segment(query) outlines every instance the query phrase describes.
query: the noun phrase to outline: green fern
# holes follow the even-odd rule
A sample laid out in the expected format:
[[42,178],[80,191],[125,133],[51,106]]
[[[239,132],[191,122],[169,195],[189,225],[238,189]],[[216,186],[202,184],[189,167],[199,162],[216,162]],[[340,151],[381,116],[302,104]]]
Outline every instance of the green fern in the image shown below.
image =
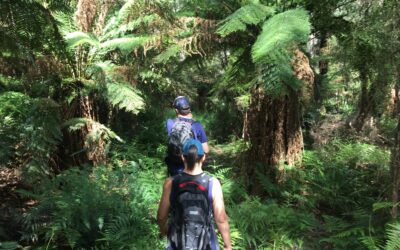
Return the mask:
[[19,242],[14,242],[8,241],[10,242],[0,242],[0,250],[12,250],[21,249],[22,246],[17,243]]
[[291,49],[301,43],[307,42],[307,39],[310,32],[311,26],[308,13],[303,9],[294,9],[276,15],[267,20],[263,25],[263,29],[261,33],[257,38],[257,40],[253,46],[252,51],[252,55],[253,61],[257,63],[262,62],[280,62],[282,58],[287,58],[280,54]]
[[113,106],[117,107],[120,109],[124,109],[129,112],[136,114],[144,108],[144,102],[138,90],[134,88],[130,85],[122,83],[108,83],[107,86],[107,99],[111,102]]
[[251,3],[240,8],[219,23],[219,27],[217,33],[224,37],[234,32],[241,31],[245,31],[248,25],[256,25],[263,21],[274,13],[274,9],[259,3]]
[[395,250],[400,249],[400,223],[393,223],[395,224],[390,224],[388,225],[386,230],[386,234],[388,238],[385,246],[385,250]]
[[157,63],[164,63],[168,61],[171,58],[175,56],[181,51],[181,47],[178,45],[173,45],[169,47],[165,50],[165,51],[157,55],[154,59]]
[[285,92],[285,85],[280,84],[283,82],[288,86],[295,90],[299,89],[300,85],[299,81],[293,76],[293,70],[291,66],[291,61],[294,49],[300,44],[305,44],[310,32],[310,25],[308,13],[302,9],[294,9],[276,15],[270,18],[263,24],[263,28],[261,33],[252,47],[252,58],[253,62],[258,63],[263,76],[262,81],[266,87],[268,92],[273,94],[276,93],[280,94]]
[[78,31],[74,32],[66,34],[65,38],[69,47],[70,48],[74,48],[81,45],[86,44],[88,44],[92,46],[96,46],[96,47],[100,45],[99,41],[97,39],[94,35]]
[[104,53],[117,49],[118,49],[125,55],[140,47],[144,46],[146,43],[150,38],[146,36],[137,37],[133,36],[124,36],[126,37],[117,38],[111,39],[113,40],[108,40],[100,44],[100,51]]

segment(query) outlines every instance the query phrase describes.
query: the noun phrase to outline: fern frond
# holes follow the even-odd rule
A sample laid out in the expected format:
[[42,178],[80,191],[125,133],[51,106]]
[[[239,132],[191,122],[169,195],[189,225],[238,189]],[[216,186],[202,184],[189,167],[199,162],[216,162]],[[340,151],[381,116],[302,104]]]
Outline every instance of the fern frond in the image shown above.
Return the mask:
[[19,245],[18,242],[13,242],[9,241],[7,242],[0,242],[0,250],[11,250],[20,249],[22,246]]
[[247,5],[246,5],[237,10],[222,21],[219,24],[220,27],[218,28],[217,33],[224,37],[234,32],[246,30],[246,25],[256,25],[263,21],[267,17],[273,15],[274,9],[270,7],[257,3],[252,3]]
[[154,60],[158,63],[163,63],[167,62],[170,58],[175,56],[180,52],[181,48],[179,45],[173,45],[168,48],[163,52],[156,56]]
[[75,32],[69,33],[65,35],[65,38],[67,42],[68,46],[68,47],[72,48],[85,44],[87,44],[98,47],[100,44],[96,37],[93,35],[86,33],[78,31]]
[[68,128],[69,131],[76,131],[80,129],[86,125],[86,124],[91,122],[91,119],[85,118],[73,118],[68,120],[62,124],[62,128]]
[[149,37],[144,37],[146,36],[140,37],[127,36],[125,37],[112,39],[101,43],[100,48],[102,52],[106,52],[118,49],[124,54],[127,54],[131,52],[135,49],[145,45],[146,43],[149,39]]
[[144,99],[140,96],[140,92],[130,85],[122,83],[108,83],[107,86],[107,98],[113,106],[117,107],[120,109],[124,109],[129,112],[136,114],[144,108]]
[[368,250],[377,250],[382,249],[378,246],[377,241],[377,239],[375,238],[373,238],[369,236],[363,236],[365,237],[360,237],[361,242],[363,243],[365,247],[367,247]]
[[55,19],[58,23],[59,28],[60,26],[60,31],[65,34],[71,33],[77,30],[79,30],[78,29],[75,22],[74,21],[73,17],[70,13],[66,13],[61,11],[57,11],[53,13]]
[[[265,62],[266,61],[270,63],[279,62],[287,62],[286,51],[297,44],[306,42],[311,29],[311,25],[309,21],[309,14],[303,9],[294,9],[276,15],[267,20],[264,24],[261,34],[258,36],[256,41],[252,48],[252,58],[255,63]],[[289,58],[290,61],[291,56]]]
[[104,28],[103,33],[105,34],[105,38],[109,38],[112,37],[118,33],[116,30],[118,30],[122,23],[126,23],[128,19],[132,13],[133,8],[137,6],[138,5],[137,1],[133,0],[128,0],[119,10],[116,16],[114,16],[109,20]]
[[395,223],[397,224],[389,224],[387,229],[386,232],[388,239],[386,243],[385,250],[395,250],[400,249],[400,223]]
[[[160,17],[156,14],[151,14],[149,15],[141,16],[138,18],[129,22],[130,23],[118,25],[119,26],[114,29],[112,29],[106,32],[104,36],[102,36],[102,39],[105,39],[113,37],[119,37],[133,31],[142,25],[147,25],[153,22],[158,19]],[[115,25],[115,23],[113,24],[110,22],[111,25]]]
[[76,131],[82,128],[88,124],[92,124],[93,125],[93,129],[91,133],[89,133],[87,138],[85,139],[89,141],[89,142],[93,142],[99,140],[100,137],[104,137],[102,138],[108,140],[109,138],[119,140],[117,141],[123,142],[123,140],[113,131],[104,125],[89,118],[83,118],[80,117],[76,118],[72,118],[63,123],[61,127],[66,128],[71,131]]

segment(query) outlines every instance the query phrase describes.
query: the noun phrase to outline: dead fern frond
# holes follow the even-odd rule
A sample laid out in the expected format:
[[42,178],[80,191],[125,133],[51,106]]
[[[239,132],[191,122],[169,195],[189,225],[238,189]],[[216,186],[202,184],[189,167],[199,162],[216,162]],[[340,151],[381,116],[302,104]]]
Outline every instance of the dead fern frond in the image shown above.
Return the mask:
[[75,19],[78,26],[83,32],[89,32],[92,28],[96,15],[97,11],[97,7],[96,0],[79,0],[77,6],[77,10],[75,13]]

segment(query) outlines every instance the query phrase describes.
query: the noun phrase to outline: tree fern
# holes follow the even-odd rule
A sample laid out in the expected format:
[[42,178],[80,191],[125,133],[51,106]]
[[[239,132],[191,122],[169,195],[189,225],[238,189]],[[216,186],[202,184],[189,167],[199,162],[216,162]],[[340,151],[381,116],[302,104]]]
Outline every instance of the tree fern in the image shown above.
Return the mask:
[[263,25],[263,29],[261,33],[257,38],[257,40],[253,46],[252,51],[252,55],[253,61],[257,63],[264,62],[276,63],[282,61],[290,65],[290,57],[287,57],[287,50],[291,51],[291,49],[301,43],[306,43],[311,27],[308,14],[304,9],[294,9],[276,15],[267,20]]
[[247,30],[247,25],[256,25],[265,20],[269,16],[270,16],[274,13],[274,9],[259,3],[251,3],[240,8],[219,23],[219,27],[217,33],[224,37],[234,32]]
[[111,102],[113,106],[117,107],[120,109],[124,109],[128,112],[135,114],[137,114],[140,110],[144,108],[144,102],[141,96],[139,91],[131,86],[125,83],[109,83],[107,86],[107,99]]

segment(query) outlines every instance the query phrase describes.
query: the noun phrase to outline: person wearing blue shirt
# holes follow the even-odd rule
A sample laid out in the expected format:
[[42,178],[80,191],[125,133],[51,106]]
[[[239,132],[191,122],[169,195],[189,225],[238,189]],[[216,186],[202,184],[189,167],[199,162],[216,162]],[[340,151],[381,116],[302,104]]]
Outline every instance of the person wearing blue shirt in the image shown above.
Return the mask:
[[[177,117],[174,119],[168,119],[166,123],[166,127],[168,132],[169,137],[174,125],[177,120],[181,120],[186,122],[190,122],[192,125],[192,131],[196,139],[201,142],[203,149],[206,154],[209,152],[208,139],[204,129],[201,123],[194,120],[192,115],[189,101],[187,97],[183,96],[179,96],[174,100],[173,104]],[[168,172],[170,176],[178,174],[182,172],[184,168],[183,162],[179,163],[174,162],[170,159],[167,156],[165,160],[168,167]]]

